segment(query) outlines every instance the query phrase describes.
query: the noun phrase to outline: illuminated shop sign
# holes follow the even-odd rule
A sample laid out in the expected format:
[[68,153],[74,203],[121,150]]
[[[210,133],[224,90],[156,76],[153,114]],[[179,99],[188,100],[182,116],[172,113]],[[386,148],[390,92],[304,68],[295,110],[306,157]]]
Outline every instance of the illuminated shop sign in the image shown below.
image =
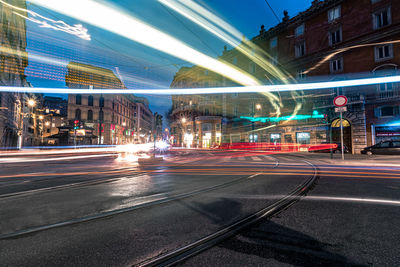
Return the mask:
[[288,116],[276,117],[252,117],[240,116],[241,119],[246,119],[253,122],[263,122],[261,123],[270,122],[277,122],[291,120],[297,120],[316,119],[323,119],[327,116],[323,114],[320,114],[316,111],[314,111],[312,115],[299,115],[301,114]]
[[377,137],[385,137],[396,136],[400,136],[400,127],[384,126],[380,127],[375,127],[375,132]]

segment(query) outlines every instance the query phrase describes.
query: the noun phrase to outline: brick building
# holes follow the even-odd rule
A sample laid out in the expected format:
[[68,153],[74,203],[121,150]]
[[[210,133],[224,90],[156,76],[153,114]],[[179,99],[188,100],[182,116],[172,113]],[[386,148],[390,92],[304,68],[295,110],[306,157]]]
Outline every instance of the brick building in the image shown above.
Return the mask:
[[[92,95],[86,94],[72,95],[70,94],[68,98],[68,119],[70,127],[77,121],[81,129],[78,132],[78,143],[91,144],[124,144],[138,142],[142,143],[148,140],[151,135],[153,115],[149,109],[147,99],[126,94],[118,95],[109,94],[99,95]],[[110,70],[86,64],[71,62],[67,67],[66,83],[69,88],[84,88],[88,89],[92,88],[109,89],[124,89],[125,87],[120,79]],[[72,136],[76,139],[75,132],[73,130]],[[69,139],[69,144],[73,141]]]
[[[264,84],[288,82],[305,82],[330,81],[398,74],[398,66],[400,62],[400,46],[399,42],[400,24],[400,2],[387,0],[314,0],[310,8],[292,18],[285,12],[281,23],[267,30],[262,25],[260,34],[249,40],[266,53],[259,54],[264,61],[275,67],[271,70],[264,67],[257,61],[243,54],[238,48],[224,49],[221,60],[237,67],[250,74]],[[222,134],[223,142],[266,141],[281,143],[296,143],[315,144],[329,141],[340,142],[338,123],[338,114],[334,112],[333,98],[339,94],[344,94],[349,98],[348,111],[344,113],[345,123],[345,143],[353,153],[358,153],[363,147],[388,138],[393,139],[400,138],[399,97],[398,84],[380,84],[380,85],[299,92],[283,92],[270,95],[252,94],[225,94],[220,96],[217,115],[222,117]],[[208,85],[196,82],[201,75],[192,75],[200,68],[196,66],[189,69],[182,69],[176,75],[171,87],[180,88]],[[174,108],[172,114],[181,114],[192,96],[179,96],[173,99]],[[236,84],[218,75],[213,75],[214,85],[225,86]],[[239,119],[245,117],[253,118],[250,123]],[[204,115],[204,106],[196,108]],[[191,108],[184,111],[189,115]],[[277,117],[290,119],[276,120]],[[176,116],[172,121],[177,124]],[[327,117],[315,116],[325,114]]]

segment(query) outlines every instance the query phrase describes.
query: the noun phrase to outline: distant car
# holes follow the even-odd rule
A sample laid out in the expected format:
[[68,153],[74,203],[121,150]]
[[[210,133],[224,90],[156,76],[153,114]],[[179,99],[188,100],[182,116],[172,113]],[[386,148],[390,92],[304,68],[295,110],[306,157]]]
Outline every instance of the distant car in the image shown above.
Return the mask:
[[374,154],[387,155],[400,155],[400,141],[384,141],[371,146],[367,147],[362,150],[361,153],[364,154],[370,155]]
[[[335,153],[341,153],[341,144],[339,143],[332,143],[334,144],[326,143],[321,143],[323,144],[315,145],[314,145],[309,148],[309,152],[326,153],[330,153],[332,147],[332,152]],[[346,147],[348,146],[344,145],[344,153],[350,153],[350,150]]]

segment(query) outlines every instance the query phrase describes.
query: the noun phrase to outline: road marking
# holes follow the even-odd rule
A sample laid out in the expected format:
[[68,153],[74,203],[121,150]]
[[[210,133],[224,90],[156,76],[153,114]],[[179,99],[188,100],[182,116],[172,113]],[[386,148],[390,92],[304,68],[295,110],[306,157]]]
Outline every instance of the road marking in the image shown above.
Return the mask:
[[250,157],[255,161],[261,161],[262,159],[257,156],[253,157]]

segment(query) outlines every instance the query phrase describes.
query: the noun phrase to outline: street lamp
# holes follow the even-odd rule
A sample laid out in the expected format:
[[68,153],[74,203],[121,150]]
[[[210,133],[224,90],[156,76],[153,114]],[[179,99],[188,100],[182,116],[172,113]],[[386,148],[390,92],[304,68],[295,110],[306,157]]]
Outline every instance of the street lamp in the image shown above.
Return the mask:
[[182,118],[181,121],[183,123],[187,122],[186,121],[186,118]]
[[[252,116],[250,116],[254,118],[256,112],[255,110],[256,109],[257,110],[261,110],[262,107],[261,104],[257,103],[259,104],[255,104],[253,107],[252,112]],[[251,134],[253,144],[255,142],[254,129],[254,121],[253,119],[251,123],[252,125],[252,129]],[[254,108],[255,106],[255,108],[254,110]]]

